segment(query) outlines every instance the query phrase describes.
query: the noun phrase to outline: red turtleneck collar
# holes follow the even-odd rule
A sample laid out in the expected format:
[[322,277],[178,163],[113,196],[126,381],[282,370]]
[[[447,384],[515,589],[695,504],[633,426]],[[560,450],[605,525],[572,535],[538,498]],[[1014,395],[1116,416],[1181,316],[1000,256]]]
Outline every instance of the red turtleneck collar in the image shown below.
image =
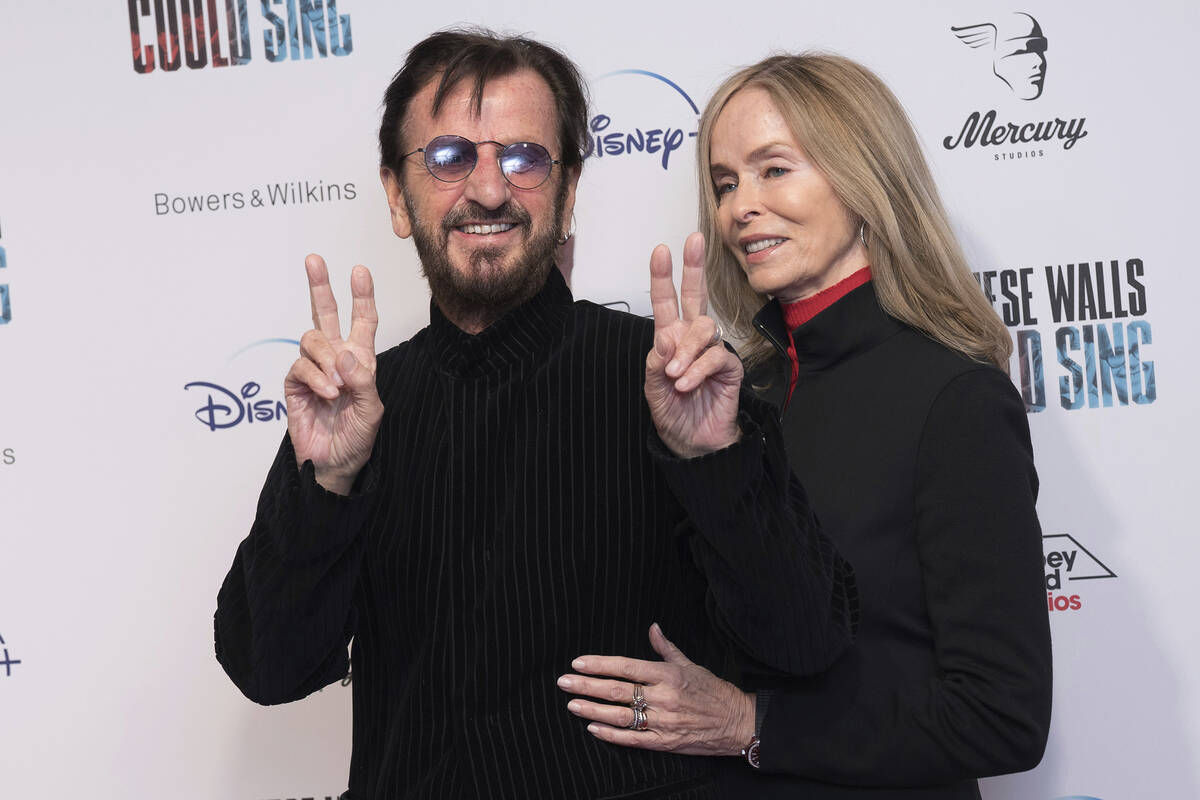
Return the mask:
[[791,374],[787,398],[789,402],[798,378],[799,365],[792,332],[815,317],[851,291],[869,282],[872,278],[870,265],[859,270],[830,287],[811,296],[794,302],[781,305],[788,333],[788,354],[791,364]]

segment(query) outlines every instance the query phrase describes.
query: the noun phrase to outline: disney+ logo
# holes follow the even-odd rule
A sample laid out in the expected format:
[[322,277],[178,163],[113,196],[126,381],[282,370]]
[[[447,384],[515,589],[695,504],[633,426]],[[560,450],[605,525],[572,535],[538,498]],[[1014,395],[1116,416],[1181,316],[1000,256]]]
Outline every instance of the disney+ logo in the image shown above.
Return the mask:
[[[242,383],[236,390],[217,382],[198,380],[186,383],[183,389],[203,398],[203,402],[194,412],[195,418],[211,431],[229,429],[244,424],[285,420],[287,415],[286,402],[279,399],[261,397],[262,386],[253,380]],[[262,346],[285,345],[299,347],[299,341],[287,338],[272,338],[253,342],[230,356],[230,361]]]
[[0,650],[4,654],[0,660],[0,668],[4,668],[4,677],[11,677],[13,666],[21,663],[20,659],[15,659],[11,657],[4,638],[0,635]]

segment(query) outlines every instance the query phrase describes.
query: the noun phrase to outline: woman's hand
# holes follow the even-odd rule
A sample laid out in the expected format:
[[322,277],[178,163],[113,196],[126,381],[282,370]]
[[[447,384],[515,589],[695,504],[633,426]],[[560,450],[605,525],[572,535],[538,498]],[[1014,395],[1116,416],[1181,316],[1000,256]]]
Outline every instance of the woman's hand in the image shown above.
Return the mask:
[[655,329],[654,344],[646,363],[645,394],[653,420],[661,440],[677,457],[692,458],[729,446],[740,439],[741,432],[737,423],[739,392],[743,376],[741,360],[722,345],[720,329],[715,320],[706,316],[708,295],[704,272],[704,239],[700,233],[692,233],[685,242],[683,271],[678,297],[673,283],[671,253],[665,245],[656,246],[650,260],[651,294]]
[[[568,674],[558,680],[559,687],[568,692],[605,701],[600,703],[576,698],[568,702],[568,709],[576,715],[592,721],[587,730],[596,737],[610,743],[631,747],[696,755],[738,755],[754,735],[754,696],[719,678],[703,667],[692,662],[668,640],[656,622],[649,630],[650,644],[665,661],[653,662],[614,656],[582,655],[572,663],[573,668],[588,675]],[[644,730],[629,729],[635,718],[633,703],[635,683],[641,684],[645,704],[646,726]]]

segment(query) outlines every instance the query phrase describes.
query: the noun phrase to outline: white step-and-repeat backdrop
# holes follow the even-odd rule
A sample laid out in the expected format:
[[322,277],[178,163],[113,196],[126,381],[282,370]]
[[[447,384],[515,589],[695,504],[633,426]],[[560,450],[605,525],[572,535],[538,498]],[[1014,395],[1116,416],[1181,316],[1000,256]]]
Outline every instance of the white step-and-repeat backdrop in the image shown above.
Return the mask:
[[[281,382],[309,316],[302,257],[313,250],[326,256],[344,306],[352,264],[373,267],[381,316],[380,349],[407,338],[427,320],[427,294],[410,244],[393,237],[377,172],[376,132],[382,91],[409,47],[432,30],[461,21],[532,34],[561,46],[586,72],[594,97],[591,125],[598,146],[580,185],[572,282],[576,295],[648,313],[646,259],[656,242],[680,246],[695,220],[694,154],[698,111],[723,75],[774,50],[830,49],[877,69],[911,111],[970,259],[1025,356],[1011,370],[1027,401],[1041,479],[1047,592],[1055,644],[1055,712],[1048,753],[1036,771],[983,782],[987,800],[1195,798],[1200,795],[1200,668],[1196,456],[1200,449],[1196,261],[1197,6],[1193,2],[991,4],[858,2],[518,2],[402,3],[365,0],[114,0],[80,3],[4,0],[0,21],[0,752],[0,797],[254,799],[334,797],[345,786],[349,749],[349,687],[334,685],[298,704],[262,709],[241,698],[211,652],[215,593],[253,514],[258,489],[285,426]],[[1048,42],[1042,91],[1003,64],[981,24],[1022,24],[1037,24]]]

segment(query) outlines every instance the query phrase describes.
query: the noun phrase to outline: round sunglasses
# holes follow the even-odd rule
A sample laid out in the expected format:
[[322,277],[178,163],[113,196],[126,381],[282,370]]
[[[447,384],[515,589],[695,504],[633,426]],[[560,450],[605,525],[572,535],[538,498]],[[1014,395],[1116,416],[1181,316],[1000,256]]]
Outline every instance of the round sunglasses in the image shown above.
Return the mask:
[[551,173],[553,165],[562,163],[552,158],[544,146],[530,142],[518,142],[507,145],[491,140],[473,142],[458,135],[442,135],[431,140],[428,145],[405,154],[402,159],[418,153],[423,153],[425,166],[434,178],[444,182],[457,182],[467,178],[478,163],[478,145],[491,144],[499,148],[497,162],[504,178],[514,187],[524,189],[534,189],[544,183]]

